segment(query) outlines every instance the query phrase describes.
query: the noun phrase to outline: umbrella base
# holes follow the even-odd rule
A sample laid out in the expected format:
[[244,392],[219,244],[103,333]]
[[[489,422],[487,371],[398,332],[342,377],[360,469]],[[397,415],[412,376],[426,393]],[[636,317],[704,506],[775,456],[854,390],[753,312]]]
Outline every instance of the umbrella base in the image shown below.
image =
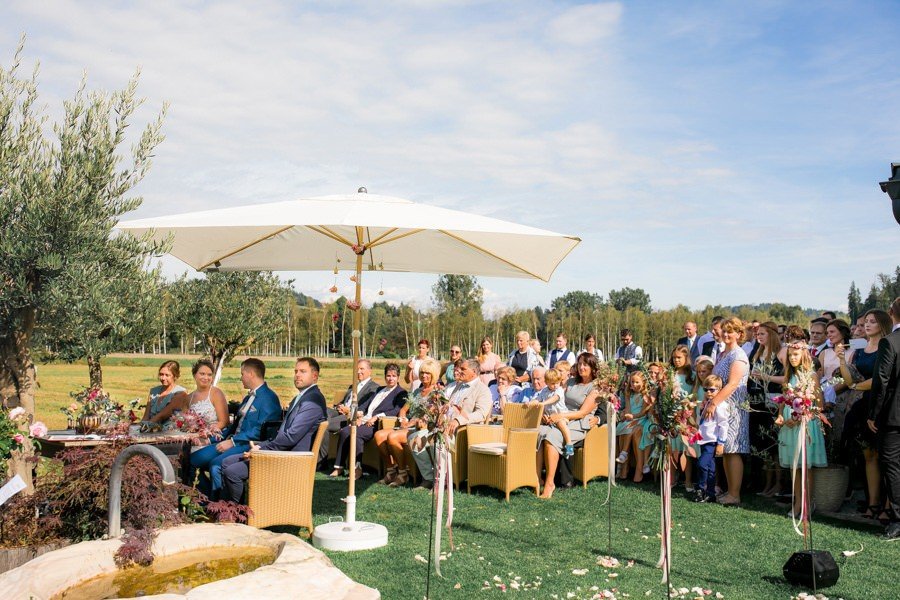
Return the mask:
[[373,523],[356,521],[351,523],[337,521],[320,525],[314,529],[312,537],[313,545],[324,550],[343,551],[354,551],[372,549],[385,546],[388,542],[388,531],[384,526]]

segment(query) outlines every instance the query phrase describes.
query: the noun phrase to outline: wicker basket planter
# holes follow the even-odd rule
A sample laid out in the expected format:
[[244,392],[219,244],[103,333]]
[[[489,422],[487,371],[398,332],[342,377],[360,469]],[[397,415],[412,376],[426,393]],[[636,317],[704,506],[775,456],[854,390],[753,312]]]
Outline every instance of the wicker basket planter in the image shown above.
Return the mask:
[[818,510],[826,512],[835,512],[839,511],[844,501],[849,479],[849,468],[843,465],[834,465],[815,469],[813,492],[813,500]]

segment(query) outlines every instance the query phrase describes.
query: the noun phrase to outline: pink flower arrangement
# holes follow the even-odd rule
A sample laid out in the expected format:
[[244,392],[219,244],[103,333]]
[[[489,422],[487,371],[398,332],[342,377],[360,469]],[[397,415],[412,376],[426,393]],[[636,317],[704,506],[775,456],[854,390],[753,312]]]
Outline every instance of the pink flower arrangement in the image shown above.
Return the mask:
[[13,441],[17,444],[21,445],[23,444],[25,440],[25,436],[20,433],[16,433],[18,434],[13,435]]
[[335,285],[334,285],[328,290],[332,293],[336,293],[338,290],[337,286]]
[[346,306],[351,310],[355,310],[353,311],[359,310],[361,306],[360,302],[358,302],[354,300],[355,301],[348,301]]
[[45,437],[48,432],[48,428],[43,422],[37,421],[30,426],[29,430],[31,437]]
[[365,253],[367,248],[364,244],[355,244],[351,246],[352,251],[357,255],[361,255]]
[[798,384],[791,386],[786,386],[782,395],[774,398],[773,401],[777,404],[789,406],[792,412],[792,418],[799,420],[805,417],[810,418],[819,414],[819,407],[816,401],[817,395],[817,390],[814,377],[804,374],[800,374]]

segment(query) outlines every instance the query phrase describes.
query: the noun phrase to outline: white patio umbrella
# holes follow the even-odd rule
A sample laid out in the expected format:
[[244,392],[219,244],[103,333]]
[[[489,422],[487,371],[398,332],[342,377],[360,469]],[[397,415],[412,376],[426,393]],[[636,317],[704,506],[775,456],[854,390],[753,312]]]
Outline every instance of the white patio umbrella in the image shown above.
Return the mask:
[[[362,187],[357,194],[336,195],[204,211],[119,222],[118,229],[137,235],[148,234],[158,241],[172,236],[171,254],[199,271],[214,269],[225,271],[254,270],[291,271],[314,270],[355,270],[355,306],[361,303],[362,272],[367,271],[418,272],[526,278],[548,281],[559,263],[580,243],[580,238],[474,214],[416,203],[399,198],[369,194]],[[343,529],[347,539],[337,542],[333,549],[361,549],[387,544],[387,532],[372,533],[380,527],[355,521],[355,481],[351,471],[345,524],[332,523],[315,528]],[[353,365],[358,361],[360,345],[360,314],[353,310]],[[356,414],[356,387],[351,380],[351,414]],[[351,434],[350,457],[355,457],[355,429]],[[360,540],[367,536],[374,538],[366,542]]]

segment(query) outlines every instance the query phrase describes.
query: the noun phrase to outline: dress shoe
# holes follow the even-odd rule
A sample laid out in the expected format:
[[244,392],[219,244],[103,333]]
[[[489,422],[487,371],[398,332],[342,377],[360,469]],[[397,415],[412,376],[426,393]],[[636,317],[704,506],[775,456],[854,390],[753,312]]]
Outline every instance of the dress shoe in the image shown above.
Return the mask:
[[434,485],[433,481],[426,480],[422,480],[422,481],[418,486],[413,489],[416,490],[420,490],[431,491]]

